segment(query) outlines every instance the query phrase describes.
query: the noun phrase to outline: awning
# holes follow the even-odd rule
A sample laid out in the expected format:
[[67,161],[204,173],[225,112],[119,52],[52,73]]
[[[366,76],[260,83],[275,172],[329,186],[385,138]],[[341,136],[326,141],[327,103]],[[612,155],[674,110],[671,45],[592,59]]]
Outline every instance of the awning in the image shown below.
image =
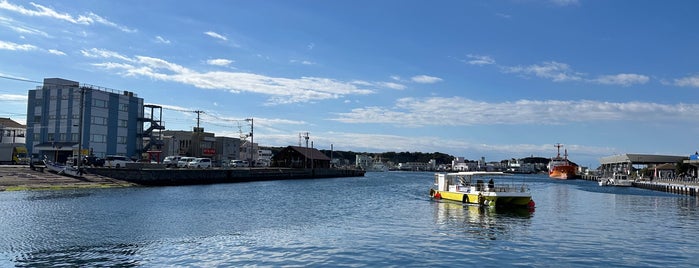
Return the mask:
[[35,152],[38,151],[72,151],[73,149],[77,149],[77,147],[78,143],[72,142],[45,142],[34,146],[33,149]]

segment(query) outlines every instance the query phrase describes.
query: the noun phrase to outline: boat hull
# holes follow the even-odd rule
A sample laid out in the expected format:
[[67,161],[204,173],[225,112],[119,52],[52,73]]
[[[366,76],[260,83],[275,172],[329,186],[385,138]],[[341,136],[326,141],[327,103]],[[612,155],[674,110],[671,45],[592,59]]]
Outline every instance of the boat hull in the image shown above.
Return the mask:
[[556,166],[552,168],[553,169],[549,171],[549,177],[553,179],[560,179],[562,180],[573,179],[577,176],[576,173],[576,167],[571,165],[566,165],[564,166]]
[[531,194],[525,193],[512,193],[484,192],[469,193],[446,191],[440,191],[432,189],[430,192],[430,196],[437,199],[442,199],[471,204],[505,207],[524,207],[531,206],[532,202]]

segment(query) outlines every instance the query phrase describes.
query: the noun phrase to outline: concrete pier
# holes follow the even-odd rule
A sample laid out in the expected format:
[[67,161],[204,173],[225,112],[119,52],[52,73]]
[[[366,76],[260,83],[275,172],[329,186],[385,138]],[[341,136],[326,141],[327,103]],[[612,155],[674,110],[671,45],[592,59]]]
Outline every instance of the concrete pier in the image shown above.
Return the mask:
[[643,181],[633,182],[633,186],[636,187],[653,190],[660,191],[677,194],[688,195],[693,196],[697,196],[697,192],[699,192],[699,185],[680,184],[668,182],[664,182],[658,181],[659,182]]

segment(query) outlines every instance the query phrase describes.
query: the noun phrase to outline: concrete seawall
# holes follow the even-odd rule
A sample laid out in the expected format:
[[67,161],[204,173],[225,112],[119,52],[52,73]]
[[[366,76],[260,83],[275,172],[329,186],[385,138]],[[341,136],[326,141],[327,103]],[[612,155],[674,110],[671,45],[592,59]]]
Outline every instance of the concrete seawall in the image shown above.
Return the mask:
[[112,168],[89,168],[86,170],[90,173],[143,185],[153,186],[170,185],[184,185],[226,183],[273,180],[308,179],[364,176],[364,171],[351,169],[305,169],[271,168],[235,169],[171,169],[155,168],[151,169],[145,168],[124,168],[120,169]]

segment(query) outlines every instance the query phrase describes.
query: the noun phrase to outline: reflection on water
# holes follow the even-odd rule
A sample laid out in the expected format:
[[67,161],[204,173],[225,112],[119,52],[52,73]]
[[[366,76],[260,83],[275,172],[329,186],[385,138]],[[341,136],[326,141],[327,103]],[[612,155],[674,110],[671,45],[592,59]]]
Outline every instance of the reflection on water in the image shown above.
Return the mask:
[[[493,240],[502,239],[509,236],[509,232],[518,224],[526,225],[530,224],[529,220],[535,212],[526,208],[499,208],[487,206],[479,206],[448,201],[448,200],[434,201],[436,207],[435,214],[435,223],[441,225],[447,226],[446,231],[457,233],[464,233],[476,239],[486,239]],[[448,236],[453,234],[446,233]]]
[[33,267],[52,266],[75,267],[91,266],[116,267],[134,267],[139,266],[139,262],[134,257],[136,254],[139,246],[126,244],[119,244],[115,245],[95,246],[94,247],[80,246],[59,249],[41,250],[24,253],[14,259],[15,267]]

